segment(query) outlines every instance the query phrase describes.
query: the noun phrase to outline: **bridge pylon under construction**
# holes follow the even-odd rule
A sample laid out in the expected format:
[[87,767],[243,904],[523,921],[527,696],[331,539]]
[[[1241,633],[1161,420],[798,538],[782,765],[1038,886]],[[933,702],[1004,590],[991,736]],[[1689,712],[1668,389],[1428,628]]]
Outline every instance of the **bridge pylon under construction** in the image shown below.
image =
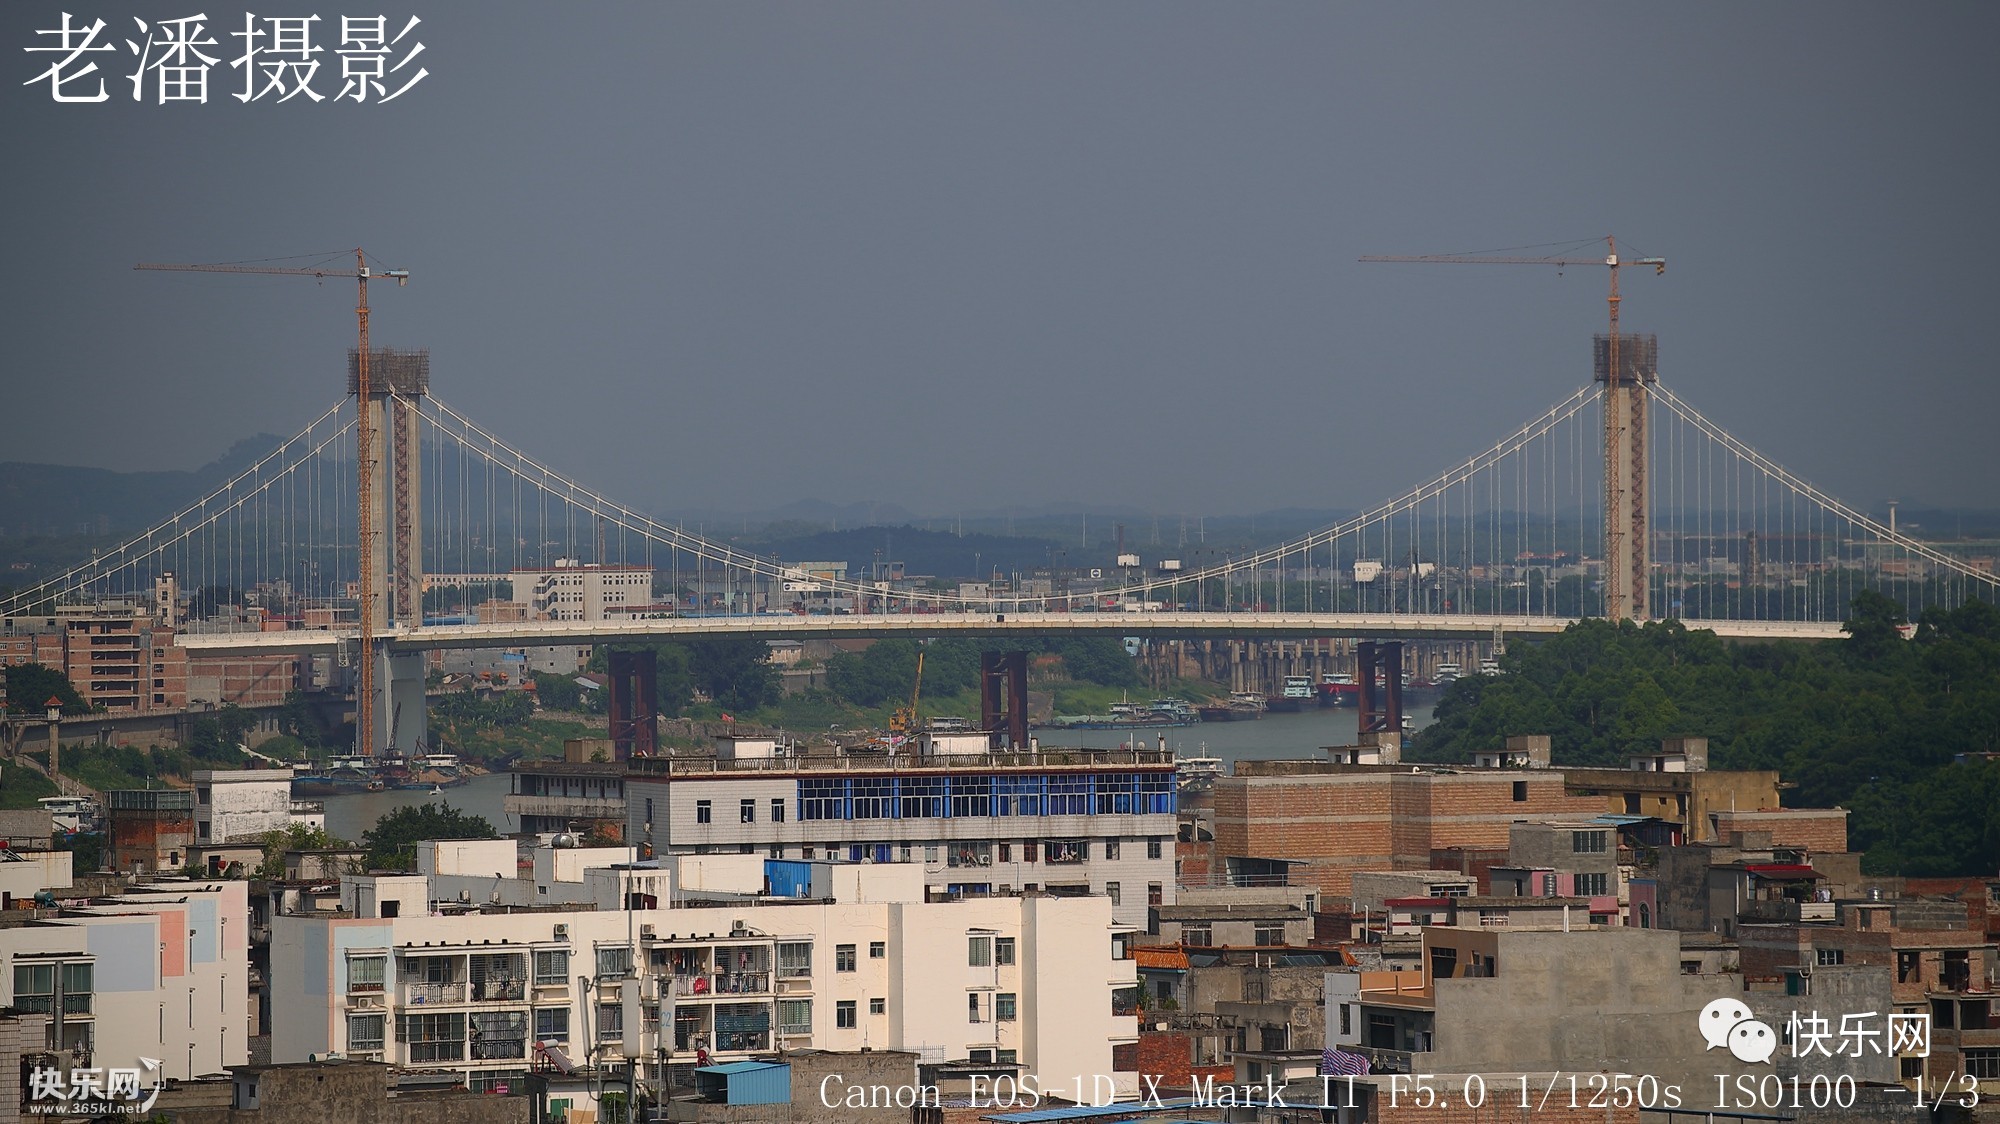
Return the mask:
[[[369,636],[380,638],[395,629],[423,626],[422,489],[422,403],[429,390],[429,350],[376,348],[369,350],[369,397],[356,408],[368,412],[368,448],[359,450],[373,495],[365,510],[370,524],[358,538],[367,556],[361,562],[373,576],[372,588],[388,593],[367,598],[356,610],[370,615]],[[367,709],[375,726],[373,739],[362,739],[357,729],[357,747],[383,754],[414,754],[428,751],[425,661],[421,653],[395,651],[376,642],[372,652],[357,652],[354,658],[374,661],[374,705]],[[348,349],[348,396],[360,399],[359,351]]]

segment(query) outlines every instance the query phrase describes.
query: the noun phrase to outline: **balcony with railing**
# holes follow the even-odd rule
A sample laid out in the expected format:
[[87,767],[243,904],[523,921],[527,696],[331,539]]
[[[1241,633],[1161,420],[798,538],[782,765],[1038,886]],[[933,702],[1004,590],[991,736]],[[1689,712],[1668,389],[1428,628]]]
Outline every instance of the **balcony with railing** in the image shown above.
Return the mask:
[[1739,911],[1739,920],[1745,922],[1789,923],[1805,922],[1831,922],[1836,920],[1836,904],[1831,902],[1803,901],[1782,897],[1746,899]]
[[430,1006],[462,1004],[466,1002],[467,989],[464,982],[419,982],[404,983],[400,990],[400,1002],[407,1006]]
[[770,992],[771,976],[769,972],[752,971],[748,972],[719,972],[714,976],[713,994],[724,995],[757,994]]

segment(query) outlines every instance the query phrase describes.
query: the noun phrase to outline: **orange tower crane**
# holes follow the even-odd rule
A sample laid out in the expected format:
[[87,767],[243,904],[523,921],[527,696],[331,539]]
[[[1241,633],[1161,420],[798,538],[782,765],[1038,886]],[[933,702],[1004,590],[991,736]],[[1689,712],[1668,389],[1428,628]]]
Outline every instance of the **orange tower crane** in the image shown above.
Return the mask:
[[[1626,266],[1651,266],[1657,275],[1665,273],[1666,259],[1657,257],[1620,259],[1613,236],[1605,237],[1605,256],[1517,256],[1506,253],[1423,255],[1368,255],[1358,260],[1368,263],[1425,263],[1534,265],[1555,267],[1602,266],[1609,268],[1608,331],[1597,351],[1598,378],[1605,383],[1605,606],[1609,618],[1645,620],[1649,617],[1650,561],[1647,524],[1646,439],[1647,385],[1656,378],[1656,349],[1650,338],[1629,340],[1620,336],[1620,269]],[[1636,340],[1641,353],[1636,356],[1623,351]]]
[[376,616],[375,562],[379,531],[375,524],[373,481],[376,437],[370,411],[369,281],[374,278],[393,279],[400,286],[407,284],[408,270],[395,269],[372,270],[362,249],[353,250],[356,265],[352,271],[327,267],[282,267],[254,263],[176,264],[140,263],[133,268],[141,270],[298,276],[319,279],[354,277],[358,284],[357,318],[358,342],[356,366],[359,581],[358,632],[360,679],[356,694],[357,750],[364,756],[373,756]]

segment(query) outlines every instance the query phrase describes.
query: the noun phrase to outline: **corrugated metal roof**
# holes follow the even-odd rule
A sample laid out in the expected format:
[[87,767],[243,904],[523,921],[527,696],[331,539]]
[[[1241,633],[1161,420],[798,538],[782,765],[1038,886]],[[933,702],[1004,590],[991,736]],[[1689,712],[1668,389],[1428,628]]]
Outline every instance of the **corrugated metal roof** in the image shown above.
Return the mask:
[[1140,969],[1183,970],[1189,969],[1189,960],[1184,950],[1176,945],[1171,947],[1132,947],[1129,954]]

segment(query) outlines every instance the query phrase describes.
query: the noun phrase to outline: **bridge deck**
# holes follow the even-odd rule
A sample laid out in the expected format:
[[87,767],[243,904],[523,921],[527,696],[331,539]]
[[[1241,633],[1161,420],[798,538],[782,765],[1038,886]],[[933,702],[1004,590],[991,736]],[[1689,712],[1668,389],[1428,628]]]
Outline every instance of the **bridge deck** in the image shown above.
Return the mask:
[[[750,616],[703,616],[617,621],[538,621],[443,626],[390,630],[380,640],[394,651],[539,646],[574,646],[718,635],[776,639],[921,637],[957,635],[987,637],[1108,634],[1124,637],[1310,638],[1319,637],[1443,639],[1527,638],[1557,634],[1576,622],[1574,618],[1485,615],[1424,615],[1239,612],[1126,612],[1018,613],[1008,612],[817,616],[778,614]],[[352,631],[298,630],[281,632],[186,633],[177,638],[188,650],[207,654],[330,653],[354,638]],[[1687,622],[1726,639],[1834,639],[1843,634],[1838,622],[1718,621]]]

